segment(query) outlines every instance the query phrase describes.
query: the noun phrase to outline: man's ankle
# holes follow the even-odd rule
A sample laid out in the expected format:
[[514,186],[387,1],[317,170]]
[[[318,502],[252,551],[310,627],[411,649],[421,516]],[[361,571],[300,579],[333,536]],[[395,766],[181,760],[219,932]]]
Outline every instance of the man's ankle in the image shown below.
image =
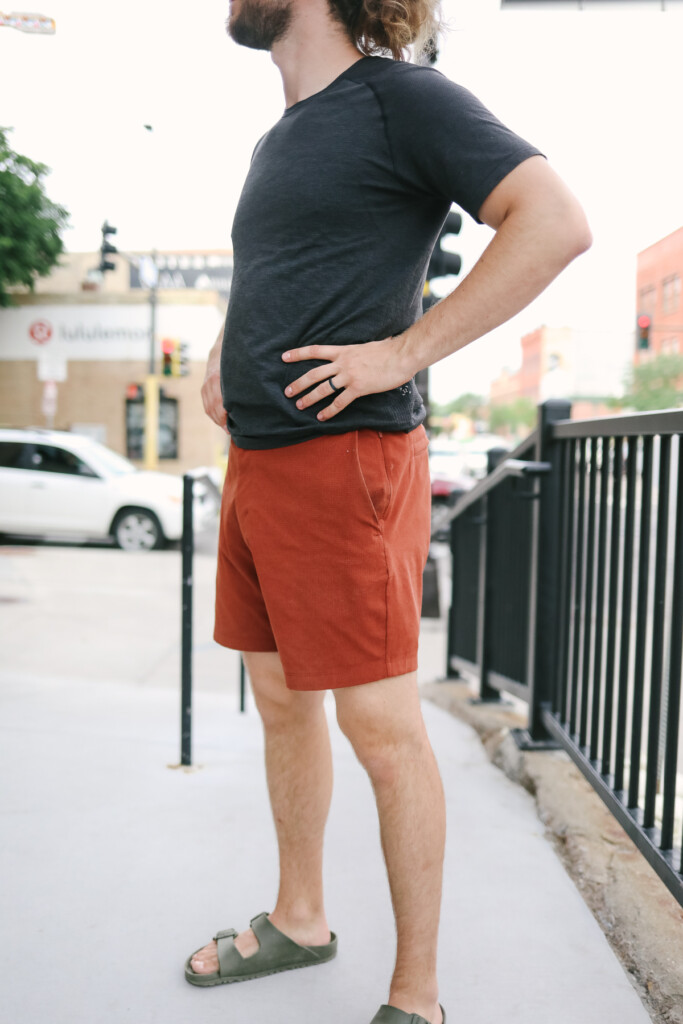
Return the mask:
[[404,985],[399,989],[392,987],[387,1001],[389,1005],[402,1010],[407,1013],[416,1014],[423,1017],[432,1024],[440,1024],[441,1014],[438,999],[438,989],[435,983],[427,985],[422,985],[409,988]]
[[313,944],[323,944],[329,940],[330,931],[326,918],[324,908],[318,905],[299,902],[295,904],[283,905],[278,904],[267,916],[273,925],[296,941]]

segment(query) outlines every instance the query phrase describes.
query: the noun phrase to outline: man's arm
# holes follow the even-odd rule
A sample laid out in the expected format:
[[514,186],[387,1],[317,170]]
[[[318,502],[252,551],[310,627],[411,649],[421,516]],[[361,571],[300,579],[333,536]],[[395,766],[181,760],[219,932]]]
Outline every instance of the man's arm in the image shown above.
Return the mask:
[[218,334],[215,342],[209,353],[204,381],[202,385],[201,394],[205,412],[213,421],[227,432],[227,414],[223,405],[220,381],[220,367],[221,351],[224,332],[224,324]]
[[306,396],[296,401],[301,409],[330,397],[332,390],[326,378],[334,377],[334,385],[345,389],[318,413],[318,420],[328,420],[361,395],[383,392],[404,384],[415,374],[499,326],[527,306],[576,256],[590,248],[592,237],[583,210],[568,188],[542,157],[536,155],[524,161],[499,183],[483,204],[478,216],[497,232],[473,269],[458,287],[400,336],[358,345],[342,346],[309,346],[282,354],[284,360],[324,359],[330,362],[305,374],[285,391],[292,398],[315,383],[323,382]]

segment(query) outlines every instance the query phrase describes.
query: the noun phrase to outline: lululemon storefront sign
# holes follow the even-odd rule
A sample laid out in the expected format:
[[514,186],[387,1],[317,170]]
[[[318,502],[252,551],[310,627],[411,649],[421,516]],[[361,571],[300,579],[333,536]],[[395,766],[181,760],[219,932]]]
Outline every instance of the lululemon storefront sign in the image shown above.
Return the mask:
[[[92,360],[143,361],[149,359],[150,339],[150,307],[143,305],[26,306],[0,310],[0,360],[39,360],[47,354],[67,360]],[[159,338],[167,335],[181,337],[189,344],[192,359],[206,358],[221,320],[220,312],[214,306],[178,306],[158,307],[157,318],[157,348]]]

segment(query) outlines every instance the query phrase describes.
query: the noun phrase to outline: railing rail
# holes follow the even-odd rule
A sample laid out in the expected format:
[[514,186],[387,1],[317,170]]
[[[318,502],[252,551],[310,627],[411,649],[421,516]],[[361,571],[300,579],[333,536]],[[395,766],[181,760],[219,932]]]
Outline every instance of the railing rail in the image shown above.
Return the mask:
[[683,652],[683,409],[579,421],[571,420],[569,403],[553,401],[540,405],[538,428],[513,453],[495,452],[487,475],[450,510],[450,538],[453,568],[452,597],[448,623],[447,675],[477,670],[481,701],[499,700],[505,690],[528,702],[528,728],[515,731],[519,745],[536,749],[558,745],[566,750],[679,901],[683,904],[683,730],[681,726],[681,666]]

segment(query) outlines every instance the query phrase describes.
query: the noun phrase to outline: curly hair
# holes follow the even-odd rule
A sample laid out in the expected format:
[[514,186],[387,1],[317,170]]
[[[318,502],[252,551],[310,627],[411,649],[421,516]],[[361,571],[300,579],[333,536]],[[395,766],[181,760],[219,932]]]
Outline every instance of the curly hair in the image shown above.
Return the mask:
[[434,50],[441,27],[440,0],[327,0],[333,17],[345,27],[352,42],[366,55],[389,53],[395,60],[406,60],[408,47],[413,44],[416,59]]

